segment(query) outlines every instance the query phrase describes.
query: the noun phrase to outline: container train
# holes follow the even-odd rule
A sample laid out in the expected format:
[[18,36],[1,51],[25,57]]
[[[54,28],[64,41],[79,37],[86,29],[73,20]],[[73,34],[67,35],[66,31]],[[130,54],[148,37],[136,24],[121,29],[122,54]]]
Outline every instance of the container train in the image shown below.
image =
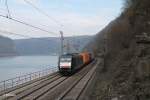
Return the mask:
[[87,52],[82,52],[84,53],[79,53],[65,54],[60,56],[59,59],[58,64],[59,72],[64,75],[70,75],[76,72],[92,61],[93,59],[91,54]]

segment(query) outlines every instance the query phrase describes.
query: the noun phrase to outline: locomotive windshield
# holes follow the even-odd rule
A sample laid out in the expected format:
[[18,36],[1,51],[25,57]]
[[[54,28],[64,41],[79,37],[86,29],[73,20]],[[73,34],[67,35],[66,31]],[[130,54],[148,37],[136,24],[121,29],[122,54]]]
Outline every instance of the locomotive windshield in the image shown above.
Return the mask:
[[71,57],[69,58],[60,58],[60,62],[71,62]]

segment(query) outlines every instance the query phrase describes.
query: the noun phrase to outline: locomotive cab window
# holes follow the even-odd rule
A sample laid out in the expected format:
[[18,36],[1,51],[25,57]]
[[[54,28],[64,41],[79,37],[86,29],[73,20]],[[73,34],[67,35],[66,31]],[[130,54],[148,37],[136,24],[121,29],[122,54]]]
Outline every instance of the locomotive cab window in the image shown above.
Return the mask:
[[60,62],[71,62],[71,57],[69,58],[60,58]]

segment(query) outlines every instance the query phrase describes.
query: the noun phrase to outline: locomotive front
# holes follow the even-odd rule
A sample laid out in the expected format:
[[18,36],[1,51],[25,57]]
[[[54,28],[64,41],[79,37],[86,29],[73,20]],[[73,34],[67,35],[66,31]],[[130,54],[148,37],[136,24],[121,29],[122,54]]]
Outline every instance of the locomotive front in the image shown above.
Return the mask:
[[59,57],[59,61],[58,65],[60,73],[71,73],[72,69],[72,56],[68,55],[63,55]]

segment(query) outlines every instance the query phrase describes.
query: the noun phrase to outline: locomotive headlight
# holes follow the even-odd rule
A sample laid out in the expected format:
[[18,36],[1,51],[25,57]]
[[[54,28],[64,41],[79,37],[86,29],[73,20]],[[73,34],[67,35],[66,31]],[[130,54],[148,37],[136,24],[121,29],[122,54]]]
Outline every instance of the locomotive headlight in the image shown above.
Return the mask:
[[71,62],[60,62],[60,68],[71,68]]

